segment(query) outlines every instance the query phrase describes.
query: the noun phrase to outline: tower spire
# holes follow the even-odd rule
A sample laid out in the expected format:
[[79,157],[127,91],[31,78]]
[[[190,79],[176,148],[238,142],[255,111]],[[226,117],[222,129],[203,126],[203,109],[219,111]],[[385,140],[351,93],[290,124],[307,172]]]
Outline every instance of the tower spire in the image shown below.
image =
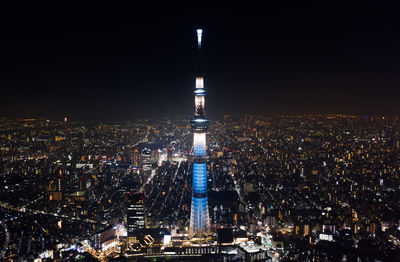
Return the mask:
[[202,76],[202,61],[201,57],[202,53],[202,43],[203,29],[198,29],[196,30],[197,36],[197,47],[198,53],[197,57],[198,61],[198,67],[197,76],[200,77]]
[[197,42],[198,50],[201,50],[202,48],[202,35],[203,31],[202,29],[198,29],[196,30],[197,34]]

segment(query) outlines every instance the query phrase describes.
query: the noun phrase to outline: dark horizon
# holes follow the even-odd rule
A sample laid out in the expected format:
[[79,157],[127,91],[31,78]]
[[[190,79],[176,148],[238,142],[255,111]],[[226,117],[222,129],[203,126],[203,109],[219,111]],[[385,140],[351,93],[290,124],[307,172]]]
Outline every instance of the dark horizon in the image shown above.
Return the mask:
[[80,3],[29,2],[23,6],[2,2],[1,15],[2,51],[0,84],[3,88],[0,115],[12,117],[42,117],[61,120],[65,115],[72,120],[124,120],[148,117],[162,117],[192,114],[194,80],[196,73],[196,47],[195,28],[203,27],[205,52],[204,71],[207,93],[206,110],[211,119],[226,114],[260,113],[265,114],[290,113],[335,113],[395,115],[400,113],[396,98],[400,95],[400,20],[394,7],[375,2],[322,4],[317,2],[309,3],[246,5],[233,4],[166,6],[151,7]]

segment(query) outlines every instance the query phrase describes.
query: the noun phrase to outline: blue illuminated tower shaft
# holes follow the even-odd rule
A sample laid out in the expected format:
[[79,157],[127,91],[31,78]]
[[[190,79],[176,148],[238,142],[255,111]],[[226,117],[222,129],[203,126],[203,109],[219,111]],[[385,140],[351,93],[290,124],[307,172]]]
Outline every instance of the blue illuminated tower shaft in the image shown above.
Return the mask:
[[[210,227],[207,192],[207,177],[206,154],[206,133],[209,123],[209,122],[205,117],[205,97],[204,80],[200,72],[196,78],[196,87],[194,92],[195,96],[195,109],[194,116],[191,121],[191,125],[193,132],[193,149],[194,153],[193,170],[192,196],[190,224],[189,233],[191,237],[196,237],[200,238],[204,237],[208,234]],[[200,54],[201,49],[201,45],[202,29],[197,29],[198,48]]]

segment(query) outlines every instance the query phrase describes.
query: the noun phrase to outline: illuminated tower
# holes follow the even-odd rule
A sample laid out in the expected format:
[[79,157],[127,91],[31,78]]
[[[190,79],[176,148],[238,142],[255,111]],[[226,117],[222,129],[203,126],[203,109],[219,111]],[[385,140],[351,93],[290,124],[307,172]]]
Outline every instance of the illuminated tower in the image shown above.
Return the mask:
[[[194,153],[193,170],[192,195],[191,212],[189,233],[191,237],[201,238],[207,235],[209,231],[210,225],[208,208],[207,185],[206,149],[206,133],[209,123],[209,122],[205,117],[205,97],[204,80],[199,69],[199,72],[196,78],[194,94],[195,96],[195,109],[194,116],[190,121],[193,132],[193,149]],[[197,37],[198,51],[200,56],[202,49],[202,29],[197,29]]]

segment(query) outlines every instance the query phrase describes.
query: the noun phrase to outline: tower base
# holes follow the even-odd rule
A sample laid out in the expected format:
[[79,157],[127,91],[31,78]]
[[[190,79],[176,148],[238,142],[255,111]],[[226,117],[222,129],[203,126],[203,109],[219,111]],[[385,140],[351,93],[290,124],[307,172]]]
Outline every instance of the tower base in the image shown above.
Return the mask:
[[191,210],[190,224],[189,231],[189,238],[206,238],[210,233],[210,224],[208,206],[208,197],[206,196],[201,198],[196,197],[192,197]]

